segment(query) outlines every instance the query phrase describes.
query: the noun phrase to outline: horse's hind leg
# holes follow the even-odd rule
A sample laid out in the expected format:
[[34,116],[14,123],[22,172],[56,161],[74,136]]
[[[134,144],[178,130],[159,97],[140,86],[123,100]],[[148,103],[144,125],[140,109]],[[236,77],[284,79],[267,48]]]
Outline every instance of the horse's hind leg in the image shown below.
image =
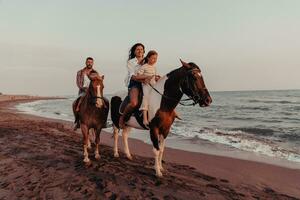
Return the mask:
[[122,132],[123,143],[124,147],[124,151],[126,155],[129,160],[132,160],[132,157],[129,150],[128,143],[128,136],[131,129],[129,128],[131,127],[125,127]]
[[86,163],[90,163],[90,161],[88,157],[88,143],[89,139],[88,134],[88,127],[86,125],[82,124],[81,123],[81,128],[83,136],[83,150],[84,160],[82,160]]
[[99,160],[100,158],[99,149],[100,141],[100,137],[101,129],[97,129],[95,132],[96,135],[95,140],[95,159]]
[[118,148],[118,143],[119,131],[117,127],[113,125],[113,129],[114,143],[114,157],[119,157]]

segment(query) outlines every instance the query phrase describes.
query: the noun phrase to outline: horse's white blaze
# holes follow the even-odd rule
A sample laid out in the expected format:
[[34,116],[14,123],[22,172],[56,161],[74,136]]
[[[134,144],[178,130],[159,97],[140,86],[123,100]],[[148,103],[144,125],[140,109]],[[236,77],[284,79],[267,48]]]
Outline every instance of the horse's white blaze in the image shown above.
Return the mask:
[[[102,99],[98,98],[96,100],[96,105],[97,107],[101,107],[103,104],[102,103]],[[102,97],[101,94],[100,89],[100,85],[96,86],[97,88],[97,97]]]
[[[160,92],[160,94],[154,90],[152,89],[149,96],[149,111],[148,109],[149,122],[154,118],[157,111],[160,107],[162,96],[160,95],[164,93],[164,86],[167,79],[168,79],[167,76],[163,76],[162,78],[157,81],[157,83],[153,85],[154,88]],[[126,124],[131,127],[138,129],[143,129],[136,120],[136,119],[133,115]]]
[[196,73],[200,76],[198,77],[202,77],[202,74],[200,72]]

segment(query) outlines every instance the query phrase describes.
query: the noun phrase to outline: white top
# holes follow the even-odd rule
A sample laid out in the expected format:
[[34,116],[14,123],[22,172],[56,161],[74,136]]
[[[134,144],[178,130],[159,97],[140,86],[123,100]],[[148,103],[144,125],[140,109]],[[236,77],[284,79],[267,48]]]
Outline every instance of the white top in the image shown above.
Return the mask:
[[143,75],[150,76],[156,75],[156,67],[148,64],[149,63],[147,63],[143,65],[137,70],[137,74],[139,75]]
[[138,64],[138,62],[137,58],[133,58],[133,59],[128,60],[127,65],[128,74],[127,75],[125,78],[124,83],[125,81],[125,86],[128,87],[130,80],[132,76],[132,75],[136,75],[136,73],[140,66],[140,64]]
[[84,87],[88,88],[90,83],[90,80],[86,74],[84,76],[83,87]]
[[[138,69],[137,74],[140,75],[153,76],[157,74],[156,71],[156,67],[148,64],[147,63],[145,64]],[[155,78],[154,76],[150,81],[151,86],[152,85],[156,83]]]

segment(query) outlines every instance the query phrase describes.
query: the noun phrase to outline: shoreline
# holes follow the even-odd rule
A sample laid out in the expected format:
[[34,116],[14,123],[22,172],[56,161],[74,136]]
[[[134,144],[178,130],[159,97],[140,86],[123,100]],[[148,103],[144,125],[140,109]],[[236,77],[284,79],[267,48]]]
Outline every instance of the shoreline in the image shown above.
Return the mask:
[[[164,161],[167,169],[167,173],[163,179],[168,180],[171,173],[176,180],[182,176],[178,176],[172,172],[172,169],[182,170],[193,174],[197,172],[203,174],[201,179],[205,176],[213,177],[215,184],[219,187],[230,187],[246,196],[240,198],[245,200],[248,193],[261,195],[262,199],[267,199],[268,195],[278,195],[285,194],[300,198],[300,170],[286,168],[257,162],[200,153],[191,152],[170,148],[166,148]],[[26,125],[27,121],[32,123],[41,124],[40,129],[43,134],[43,129],[50,130],[46,125],[61,132],[66,132],[64,136],[68,140],[68,135],[74,137],[78,143],[78,147],[79,155],[75,155],[77,162],[81,163],[82,158],[81,145],[81,135],[78,130],[75,135],[72,129],[72,123],[61,120],[51,119],[25,114],[19,113],[12,107],[17,104],[41,99],[37,98],[17,99],[14,100],[6,101],[0,101],[0,110],[1,114],[6,114],[13,118],[17,119],[19,126]],[[128,162],[133,162],[138,165],[140,159],[148,163],[153,163],[152,146],[145,143],[137,139],[130,138],[129,143],[130,149],[134,157],[134,161],[125,161]],[[111,133],[103,132],[101,135],[101,147],[108,148],[106,157],[112,156],[113,152],[111,148],[112,142]],[[8,131],[13,131],[15,126],[8,121],[9,116],[0,117],[0,128],[6,127]],[[219,194],[224,197],[230,194],[224,193],[215,188],[212,193],[209,189],[203,190],[201,183],[200,189],[208,193],[204,199],[213,193],[215,195]],[[150,170],[147,175],[153,178],[154,170]],[[122,154],[120,160],[126,160]],[[27,131],[33,131],[29,126]],[[120,152],[122,152],[122,146],[120,143]],[[19,128],[17,133],[20,134]],[[94,155],[91,152],[90,156]],[[101,163],[101,160],[96,162]],[[65,142],[63,140],[59,142]],[[244,186],[248,189],[243,188]]]
[[[192,138],[187,138],[170,134],[169,135],[166,141],[166,146],[172,149],[176,149],[189,152],[200,153],[219,156],[224,157],[240,159],[242,160],[258,162],[268,164],[294,169],[300,169],[300,164],[299,162],[262,154],[250,151],[243,150],[223,144],[210,141],[198,138],[196,141]],[[40,113],[36,111],[31,110],[27,110],[26,107],[22,107],[22,103],[14,106],[20,113],[32,115],[49,119],[54,119],[61,120],[64,122],[73,122],[68,118],[53,114],[52,115]],[[147,131],[134,129],[129,136],[132,139],[136,139],[148,145],[152,145],[151,141],[147,134]],[[103,132],[112,132],[111,128],[103,129]],[[49,99],[41,99],[45,101]],[[41,100],[35,101],[37,102]]]

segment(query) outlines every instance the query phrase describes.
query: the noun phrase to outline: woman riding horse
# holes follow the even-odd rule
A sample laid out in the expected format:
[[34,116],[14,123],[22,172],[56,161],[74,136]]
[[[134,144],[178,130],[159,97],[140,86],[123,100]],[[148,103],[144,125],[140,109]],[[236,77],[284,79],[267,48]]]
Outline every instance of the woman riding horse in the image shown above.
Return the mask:
[[[163,167],[162,166],[162,160],[164,149],[165,140],[176,117],[175,107],[179,104],[184,104],[181,99],[184,93],[190,98],[186,99],[194,102],[188,105],[194,105],[199,104],[199,106],[204,107],[208,106],[213,102],[206,87],[203,78],[200,68],[195,63],[186,63],[181,60],[182,66],[176,69],[159,79],[157,83],[153,85],[153,90],[149,97],[149,110],[148,114],[149,118],[150,137],[153,145],[153,150],[155,157],[155,170],[158,177],[162,176]],[[119,130],[117,127],[118,120],[120,116],[119,108],[122,102],[121,98],[115,95],[111,100],[111,117],[114,124],[114,156],[118,158],[118,134]],[[122,136],[124,144],[124,152],[129,159],[132,159],[128,146],[128,135],[129,131],[128,127],[132,127],[140,129],[143,129],[137,122],[134,117],[131,117],[127,123],[125,129],[123,129]]]
[[128,74],[125,79],[125,84],[127,88],[128,86],[128,94],[130,102],[125,108],[123,114],[120,118],[119,122],[119,126],[120,128],[124,128],[126,122],[134,111],[134,110],[138,109],[139,100],[139,96],[142,91],[142,87],[141,83],[148,82],[149,82],[148,78],[143,77],[145,76],[140,76],[136,74],[137,70],[141,67],[141,61],[142,61],[144,57],[145,49],[144,45],[141,43],[135,43],[131,48],[129,52],[129,57],[127,62],[127,66]]

